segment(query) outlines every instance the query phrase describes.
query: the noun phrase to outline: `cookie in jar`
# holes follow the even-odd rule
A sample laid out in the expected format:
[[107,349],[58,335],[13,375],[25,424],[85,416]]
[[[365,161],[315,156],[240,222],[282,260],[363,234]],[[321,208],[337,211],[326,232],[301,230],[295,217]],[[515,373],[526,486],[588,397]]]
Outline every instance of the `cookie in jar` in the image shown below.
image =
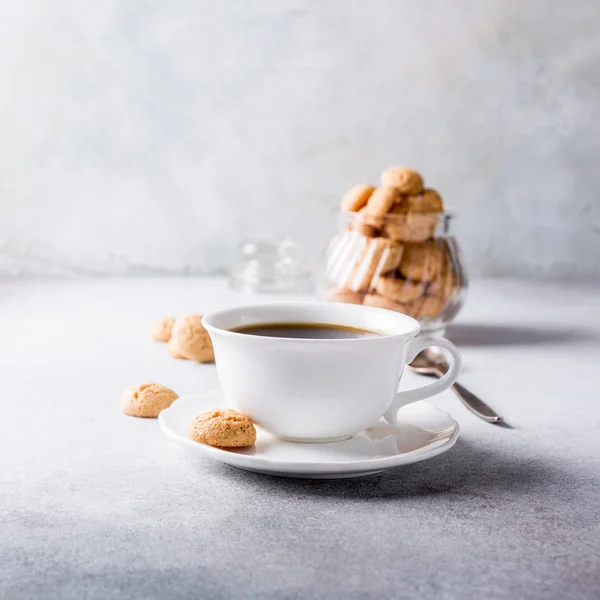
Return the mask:
[[351,187],[342,197],[340,204],[340,221],[339,232],[329,243],[323,263],[320,291],[321,297],[329,301],[358,304],[402,312],[416,318],[425,332],[443,331],[463,305],[467,283],[458,245],[451,229],[454,218],[446,209],[441,193],[429,184],[418,170],[408,167],[389,167],[382,172],[378,186],[363,182]]

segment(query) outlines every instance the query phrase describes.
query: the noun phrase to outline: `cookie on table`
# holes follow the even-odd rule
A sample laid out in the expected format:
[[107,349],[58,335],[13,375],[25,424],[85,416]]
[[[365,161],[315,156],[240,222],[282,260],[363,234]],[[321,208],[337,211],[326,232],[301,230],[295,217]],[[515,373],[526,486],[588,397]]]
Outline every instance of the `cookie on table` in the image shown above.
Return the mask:
[[349,189],[344,196],[341,203],[341,209],[345,212],[356,212],[365,207],[369,199],[375,190],[375,186],[364,184],[358,184]]
[[172,339],[171,338],[167,344],[167,351],[170,356],[177,359],[185,360],[189,360],[187,356],[182,353],[176,343]]
[[385,186],[376,189],[370,197],[366,205],[365,212],[366,215],[380,216],[389,213],[392,208],[400,201],[402,197],[400,192],[395,187]]
[[189,428],[189,436],[194,441],[212,446],[224,448],[245,447],[252,446],[256,440],[256,429],[248,417],[232,409],[214,409],[198,415],[194,418]]
[[441,265],[442,254],[438,245],[434,240],[422,243],[405,244],[404,250],[400,264],[398,268],[402,275],[408,279],[428,282],[433,280]]
[[120,405],[124,413],[131,416],[147,418],[156,418],[161,411],[171,406],[178,396],[173,390],[163,385],[156,383],[142,383],[127,388],[121,397]]
[[381,182],[383,186],[395,188],[400,194],[409,195],[420,194],[424,188],[423,180],[420,174],[415,170],[409,167],[397,166],[399,167],[391,167],[382,172],[381,177]]
[[176,318],[170,317],[165,317],[158,320],[153,323],[150,328],[150,333],[151,337],[154,341],[161,342],[168,342],[171,337],[172,328]]
[[177,318],[173,326],[172,331],[169,351],[172,355],[176,353],[188,359],[203,363],[214,362],[214,353],[211,339],[208,333],[202,324],[202,315],[190,315]]

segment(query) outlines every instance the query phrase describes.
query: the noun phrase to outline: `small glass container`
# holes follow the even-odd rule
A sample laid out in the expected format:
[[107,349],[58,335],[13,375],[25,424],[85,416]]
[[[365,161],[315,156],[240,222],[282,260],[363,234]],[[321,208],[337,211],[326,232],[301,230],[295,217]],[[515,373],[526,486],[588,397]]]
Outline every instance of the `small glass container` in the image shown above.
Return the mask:
[[235,289],[251,293],[289,293],[306,291],[310,283],[309,272],[301,257],[297,244],[288,238],[279,242],[257,241],[248,241],[241,244],[239,248],[239,257],[229,273],[230,286]]
[[363,211],[341,213],[339,232],[328,245],[318,287],[319,297],[330,301],[360,304],[394,310],[413,316],[420,322],[422,333],[442,333],[459,311],[464,302],[468,283],[457,242],[451,233],[453,216],[447,213],[433,214],[388,214],[380,216],[366,215]]

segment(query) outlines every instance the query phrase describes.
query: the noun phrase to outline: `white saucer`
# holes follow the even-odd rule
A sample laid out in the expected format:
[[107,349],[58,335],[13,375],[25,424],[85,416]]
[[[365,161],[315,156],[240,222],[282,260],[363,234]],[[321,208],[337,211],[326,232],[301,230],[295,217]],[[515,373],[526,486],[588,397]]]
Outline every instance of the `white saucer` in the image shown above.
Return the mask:
[[161,427],[166,434],[196,454],[242,469],[265,474],[289,477],[327,479],[364,476],[380,472],[393,467],[426,460],[447,451],[455,444],[459,431],[458,423],[448,414],[423,401],[411,404],[402,408],[399,414],[399,425],[394,427],[382,421],[351,439],[327,443],[298,443],[282,441],[257,427],[257,441],[253,447],[241,449],[221,449],[194,442],[187,436],[188,427],[194,416],[208,410],[227,406],[221,390],[206,393],[190,395],[177,399],[171,407],[161,412],[158,418]]

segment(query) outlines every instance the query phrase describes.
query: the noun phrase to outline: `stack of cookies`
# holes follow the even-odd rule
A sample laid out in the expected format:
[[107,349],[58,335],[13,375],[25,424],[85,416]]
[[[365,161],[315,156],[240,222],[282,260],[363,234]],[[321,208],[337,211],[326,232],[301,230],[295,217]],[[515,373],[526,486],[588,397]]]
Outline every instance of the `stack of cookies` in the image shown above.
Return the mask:
[[455,241],[443,232],[436,233],[444,224],[444,205],[441,197],[434,189],[426,188],[420,174],[410,167],[392,167],[381,173],[381,187],[362,184],[352,187],[344,196],[341,207],[346,216],[346,227],[342,234],[334,239],[329,248],[326,270],[329,300],[375,306],[399,311],[426,321],[441,319],[447,322],[460,308],[459,293],[465,284]]

